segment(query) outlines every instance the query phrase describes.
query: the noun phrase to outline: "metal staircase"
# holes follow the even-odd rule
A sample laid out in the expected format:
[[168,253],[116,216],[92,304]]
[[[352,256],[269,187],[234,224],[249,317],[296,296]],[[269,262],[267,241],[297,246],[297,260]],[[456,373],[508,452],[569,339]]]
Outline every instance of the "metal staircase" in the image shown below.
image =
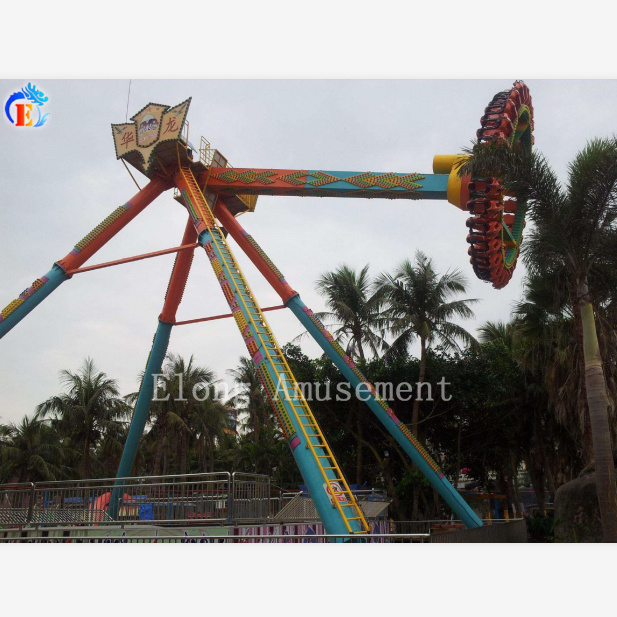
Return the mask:
[[[181,165],[176,178],[176,183],[200,235],[199,243],[207,250],[213,268],[256,366],[282,430],[294,450],[294,439],[300,441],[300,446],[309,450],[320,472],[324,487],[333,508],[337,511],[348,532],[353,535],[368,533],[370,529],[362,511],[349,487],[330,447],[298,385],[286,360],[233,255],[221,230],[214,219],[211,207],[189,168]],[[306,482],[305,470],[300,467]]]

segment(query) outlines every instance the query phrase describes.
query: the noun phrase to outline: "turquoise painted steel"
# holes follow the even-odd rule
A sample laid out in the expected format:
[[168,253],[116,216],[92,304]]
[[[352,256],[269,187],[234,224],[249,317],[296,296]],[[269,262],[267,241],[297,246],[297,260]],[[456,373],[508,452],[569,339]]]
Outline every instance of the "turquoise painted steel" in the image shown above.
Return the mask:
[[[337,508],[333,505],[328,496],[322,474],[318,464],[306,442],[293,407],[284,395],[281,384],[281,398],[293,426],[295,433],[287,439],[308,490],[328,534],[347,534],[348,530]],[[246,298],[242,298],[236,289],[241,289],[246,285],[240,273],[229,268],[231,253],[223,255],[220,249],[228,250],[225,240],[221,232],[216,227],[204,231],[199,235],[198,242],[204,248],[209,244],[212,248],[222,267],[226,278],[236,284],[232,289],[236,301],[245,318],[253,338],[258,348],[258,353],[254,353],[253,360],[258,367],[264,364],[273,383],[278,386],[280,373],[273,364],[263,347],[254,322],[255,316],[248,313],[245,304]],[[362,530],[357,520],[349,522],[355,532]],[[334,479],[336,476],[332,470],[327,470],[328,477]],[[316,440],[313,445],[318,446]]]
[[[308,170],[307,182],[302,186],[306,190],[314,191],[335,192],[342,196],[348,193],[353,194],[359,191],[384,192],[384,187],[377,185],[361,187],[356,183],[345,182],[346,178],[359,176],[360,172],[340,171],[328,171]],[[436,200],[447,200],[447,187],[449,176],[442,174],[417,174],[422,178],[410,181],[418,185],[414,190],[418,197],[409,196],[409,198]],[[314,182],[319,179],[319,174],[323,174],[340,179],[340,181],[327,183],[317,187]],[[403,187],[387,188],[388,192],[409,194],[409,190]],[[397,173],[387,174],[399,178],[412,176],[415,174]],[[378,176],[386,174],[374,174]]]
[[48,279],[43,286],[25,300],[26,301],[0,322],[0,338],[4,337],[8,332],[55,290],[61,284],[65,281],[70,278],[58,264],[54,264],[51,270],[44,276]]
[[[132,419],[116,478],[125,478],[130,477],[143,431],[148,418],[149,409],[155,392],[156,380],[154,376],[160,374],[163,363],[166,356],[173,324],[159,321],[146,367]],[[113,518],[117,518],[121,489],[125,482],[124,480],[116,480],[109,504],[108,514]]]
[[415,200],[446,200],[449,174],[401,173],[316,170],[293,170],[213,167],[209,171],[199,174],[199,182],[201,186],[207,181],[209,191],[224,196],[248,194],[256,195],[321,196],[326,197],[402,199]]
[[398,425],[385,411],[372,395],[368,387],[356,375],[326,337],[305,312],[306,305],[302,302],[301,297],[297,295],[286,302],[286,306],[291,309],[294,314],[354,388],[384,426],[413,461],[428,480],[455,513],[468,528],[479,527],[483,525],[481,520],[442,474],[436,473],[401,430]]

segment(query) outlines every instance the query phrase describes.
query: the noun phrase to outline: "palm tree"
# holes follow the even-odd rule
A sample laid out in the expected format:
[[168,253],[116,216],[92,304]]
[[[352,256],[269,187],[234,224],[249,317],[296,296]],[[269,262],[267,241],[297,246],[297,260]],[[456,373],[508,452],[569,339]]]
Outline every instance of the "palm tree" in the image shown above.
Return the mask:
[[535,225],[523,247],[523,258],[532,272],[541,273],[546,270],[561,276],[566,283],[569,294],[569,302],[575,319],[576,335],[585,377],[585,390],[590,419],[599,503],[605,541],[617,542],[617,496],[609,420],[612,403],[607,390],[594,315],[594,304],[600,305],[607,300],[608,280],[613,280],[617,262],[617,138],[591,140],[569,165],[567,183],[563,185],[542,155],[536,152],[528,153],[497,142],[474,147],[468,160],[459,170],[460,174],[468,173],[473,177],[496,177],[501,178],[506,192],[526,199],[531,220]]
[[[316,289],[324,297],[328,310],[317,314],[319,319],[332,325],[334,338],[346,349],[346,354],[355,360],[366,361],[365,348],[374,356],[387,347],[381,332],[383,324],[381,296],[372,292],[368,264],[358,272],[344,264],[334,271],[325,273],[318,279]],[[363,481],[364,454],[363,435],[363,417],[366,411],[361,402],[356,399],[352,409],[356,419],[356,483],[361,485]]]
[[109,429],[119,420],[127,417],[128,409],[119,392],[117,381],[109,378],[106,374],[97,370],[92,359],[87,358],[80,369],[75,374],[67,370],[60,371],[60,379],[67,392],[54,396],[37,406],[36,411],[37,418],[52,417],[52,426],[56,427],[62,435],[66,436],[68,444],[80,452],[81,462],[81,479],[91,478],[91,464],[95,448],[106,435]]
[[514,342],[516,335],[517,322],[515,321],[506,322],[500,321],[494,322],[488,321],[478,327],[479,339],[482,343],[501,341],[511,351],[514,347]]
[[60,479],[65,473],[63,446],[59,437],[55,430],[41,421],[34,418],[24,417],[18,425],[13,423],[0,426],[0,483],[13,481],[26,482],[47,481]]
[[332,325],[334,329],[333,334],[338,342],[346,346],[347,355],[356,359],[365,360],[365,347],[375,356],[384,346],[384,341],[378,332],[381,325],[381,300],[379,296],[371,293],[371,283],[368,273],[368,263],[359,273],[345,265],[340,266],[337,270],[323,274],[317,282],[317,290],[325,299],[328,311],[316,314],[319,319]]
[[[474,337],[461,326],[451,320],[457,317],[463,319],[473,318],[474,314],[469,305],[475,303],[477,299],[453,299],[459,294],[467,292],[467,282],[465,277],[457,270],[447,272],[440,276],[435,270],[432,260],[420,251],[416,251],[414,264],[408,260],[401,263],[393,275],[386,273],[380,274],[375,283],[376,295],[385,302],[384,316],[387,328],[395,338],[385,355],[406,354],[413,341],[420,340],[420,360],[419,383],[423,383],[426,375],[426,354],[431,345],[437,342],[447,349],[458,349],[457,340],[468,344],[476,342]],[[417,437],[420,398],[416,397],[413,404],[412,421],[412,432]]]
[[288,483],[293,484],[301,480],[286,440],[278,429],[270,427],[264,427],[262,441],[258,443],[251,439],[251,434],[245,434],[240,436],[234,448],[225,451],[225,457],[235,470],[250,473],[267,473],[273,476],[278,485]]
[[574,316],[561,291],[559,281],[547,273],[540,275],[536,273],[525,277],[523,288],[523,298],[513,306],[516,317],[517,345],[515,352],[516,360],[526,372],[530,382],[544,386],[548,399],[548,404],[558,423],[566,429],[576,443],[583,465],[593,457],[593,447],[587,410],[584,383],[584,363],[581,370],[580,358],[583,352],[576,343]]
[[248,415],[248,423],[253,433],[253,439],[256,443],[260,443],[262,426],[273,427],[270,407],[256,368],[252,360],[247,357],[240,357],[238,368],[226,371],[229,375],[233,377],[237,388],[237,394],[228,402],[235,407]]
[[[118,420],[107,424],[104,437],[96,449],[93,467],[96,477],[101,477],[110,478],[115,476],[117,472],[130,426],[128,418],[129,412],[127,408],[126,419]],[[139,459],[143,458],[144,453],[140,452],[138,455]]]
[[212,391],[209,390],[204,400],[200,401],[191,411],[189,422],[197,442],[197,454],[200,471],[214,472],[214,460],[216,443],[221,444],[229,427],[229,411],[222,403],[214,399]]
[[[158,384],[156,399],[151,406],[151,413],[153,420],[153,430],[157,436],[153,472],[155,476],[160,473],[164,455],[175,454],[177,473],[183,474],[187,473],[189,446],[194,433],[191,424],[191,417],[201,406],[200,398],[206,400],[209,395],[209,390],[216,380],[214,372],[209,368],[198,366],[192,355],[188,361],[176,354],[169,354]],[[167,472],[167,467],[163,466],[162,472]],[[137,398],[133,393],[132,398]],[[175,453],[170,450],[175,448]]]
[[[414,263],[408,260],[401,263],[394,274],[383,273],[375,281],[375,295],[385,302],[383,322],[394,338],[385,356],[404,356],[413,342],[420,339],[420,366],[418,383],[425,383],[427,351],[433,343],[438,342],[446,349],[457,349],[459,340],[466,343],[475,343],[474,337],[462,327],[450,320],[456,317],[465,319],[472,318],[474,314],[469,305],[477,301],[473,299],[454,299],[458,294],[466,292],[466,279],[458,270],[450,271],[441,276],[436,272],[432,260],[417,250]],[[418,437],[420,397],[416,396],[413,401],[411,430],[414,436]],[[420,481],[413,482],[413,495],[412,518],[416,520],[421,489]]]
[[[563,344],[567,339],[568,322],[541,302],[546,281],[537,281],[526,278],[524,286],[525,293],[524,301],[517,304],[512,320],[508,322],[487,322],[478,328],[480,340],[486,349],[488,345],[501,345],[507,349],[513,362],[518,365],[518,371],[512,374],[512,395],[498,404],[497,408],[509,408],[519,420],[510,427],[512,439],[508,445],[506,456],[510,458],[509,473],[503,472],[511,496],[518,494],[516,472],[521,455],[534,488],[540,513],[546,516],[546,484],[553,498],[555,493],[554,468],[558,458],[562,469],[565,456],[558,457],[554,447],[555,441],[549,437],[555,430],[555,422],[562,422],[560,399],[571,394],[565,387],[552,388],[565,368],[571,374],[571,354]],[[581,431],[570,431],[571,435],[579,435]]]

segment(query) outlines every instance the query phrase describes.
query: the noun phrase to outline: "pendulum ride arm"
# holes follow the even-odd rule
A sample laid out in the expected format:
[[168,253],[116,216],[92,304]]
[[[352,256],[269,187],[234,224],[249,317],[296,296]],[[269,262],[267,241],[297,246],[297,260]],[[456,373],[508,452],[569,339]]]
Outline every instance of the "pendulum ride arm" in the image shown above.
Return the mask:
[[[214,155],[209,169],[198,174],[199,186],[206,186],[210,193],[223,197],[228,208],[233,214],[254,210],[257,195],[400,199],[415,200],[445,200],[472,216],[466,219],[468,252],[473,269],[477,277],[492,284],[497,290],[505,287],[511,279],[519,256],[526,216],[526,201],[523,195],[506,195],[500,178],[460,177],[459,169],[467,155],[436,155],[433,160],[433,174],[242,168],[228,168],[225,157]],[[522,81],[516,81],[511,89],[497,93],[485,109],[480,121],[481,126],[476,135],[478,142],[474,149],[495,142],[523,152],[531,153],[533,144],[533,106],[529,89]]]
[[318,424],[301,392],[291,371],[220,229],[216,223],[211,210],[190,169],[181,166],[176,176],[176,183],[198,233],[198,242],[204,248],[257,370],[283,434],[287,440],[326,530],[330,534],[352,534],[369,532],[368,525]]
[[65,258],[55,263],[51,270],[45,275],[38,279],[0,312],[0,339],[5,335],[48,296],[62,283],[71,277],[70,271],[78,268],[82,265],[152,202],[157,196],[170,187],[168,181],[159,178],[155,178],[129,201],[115,210],[95,228],[79,242],[75,246]]
[[[117,473],[117,479],[110,500],[108,514],[116,519],[121,498],[120,488],[126,481],[121,479],[130,477],[142,434],[147,421],[150,407],[156,389],[157,377],[161,371],[168,347],[172,328],[175,322],[177,310],[181,301],[189,274],[194,254],[194,250],[178,252],[173,267],[163,307],[144,374],[131,422],[129,431]],[[195,242],[197,235],[191,218],[189,216],[182,241],[182,247]]]
[[245,195],[304,196],[403,199],[421,199],[442,200],[447,199],[449,172],[444,173],[440,170],[434,174],[354,172],[309,170],[291,170],[213,167],[209,171],[199,175],[197,179],[201,187],[207,182],[207,190],[225,197]]
[[385,427],[451,508],[467,527],[482,527],[482,522],[451,484],[447,480],[437,464],[404,423],[398,419],[391,408],[378,396],[374,387],[358,369],[342,348],[315,315],[302,301],[298,293],[291,288],[284,277],[255,241],[241,226],[219,198],[213,211],[216,217],[264,276],[290,309],[354,388]]

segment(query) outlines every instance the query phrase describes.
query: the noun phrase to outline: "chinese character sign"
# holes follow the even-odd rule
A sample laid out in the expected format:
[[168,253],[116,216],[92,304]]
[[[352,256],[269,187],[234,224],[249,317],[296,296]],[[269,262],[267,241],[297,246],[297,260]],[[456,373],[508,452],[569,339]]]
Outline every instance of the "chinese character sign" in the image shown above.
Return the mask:
[[186,117],[190,103],[190,98],[188,100],[172,108],[167,106],[150,103],[131,118],[132,122],[124,124],[112,124],[112,130],[117,158],[124,158],[130,155],[129,159],[135,165],[135,160],[139,161],[143,171],[147,174],[152,162],[154,153],[158,145],[164,142],[179,140]]

